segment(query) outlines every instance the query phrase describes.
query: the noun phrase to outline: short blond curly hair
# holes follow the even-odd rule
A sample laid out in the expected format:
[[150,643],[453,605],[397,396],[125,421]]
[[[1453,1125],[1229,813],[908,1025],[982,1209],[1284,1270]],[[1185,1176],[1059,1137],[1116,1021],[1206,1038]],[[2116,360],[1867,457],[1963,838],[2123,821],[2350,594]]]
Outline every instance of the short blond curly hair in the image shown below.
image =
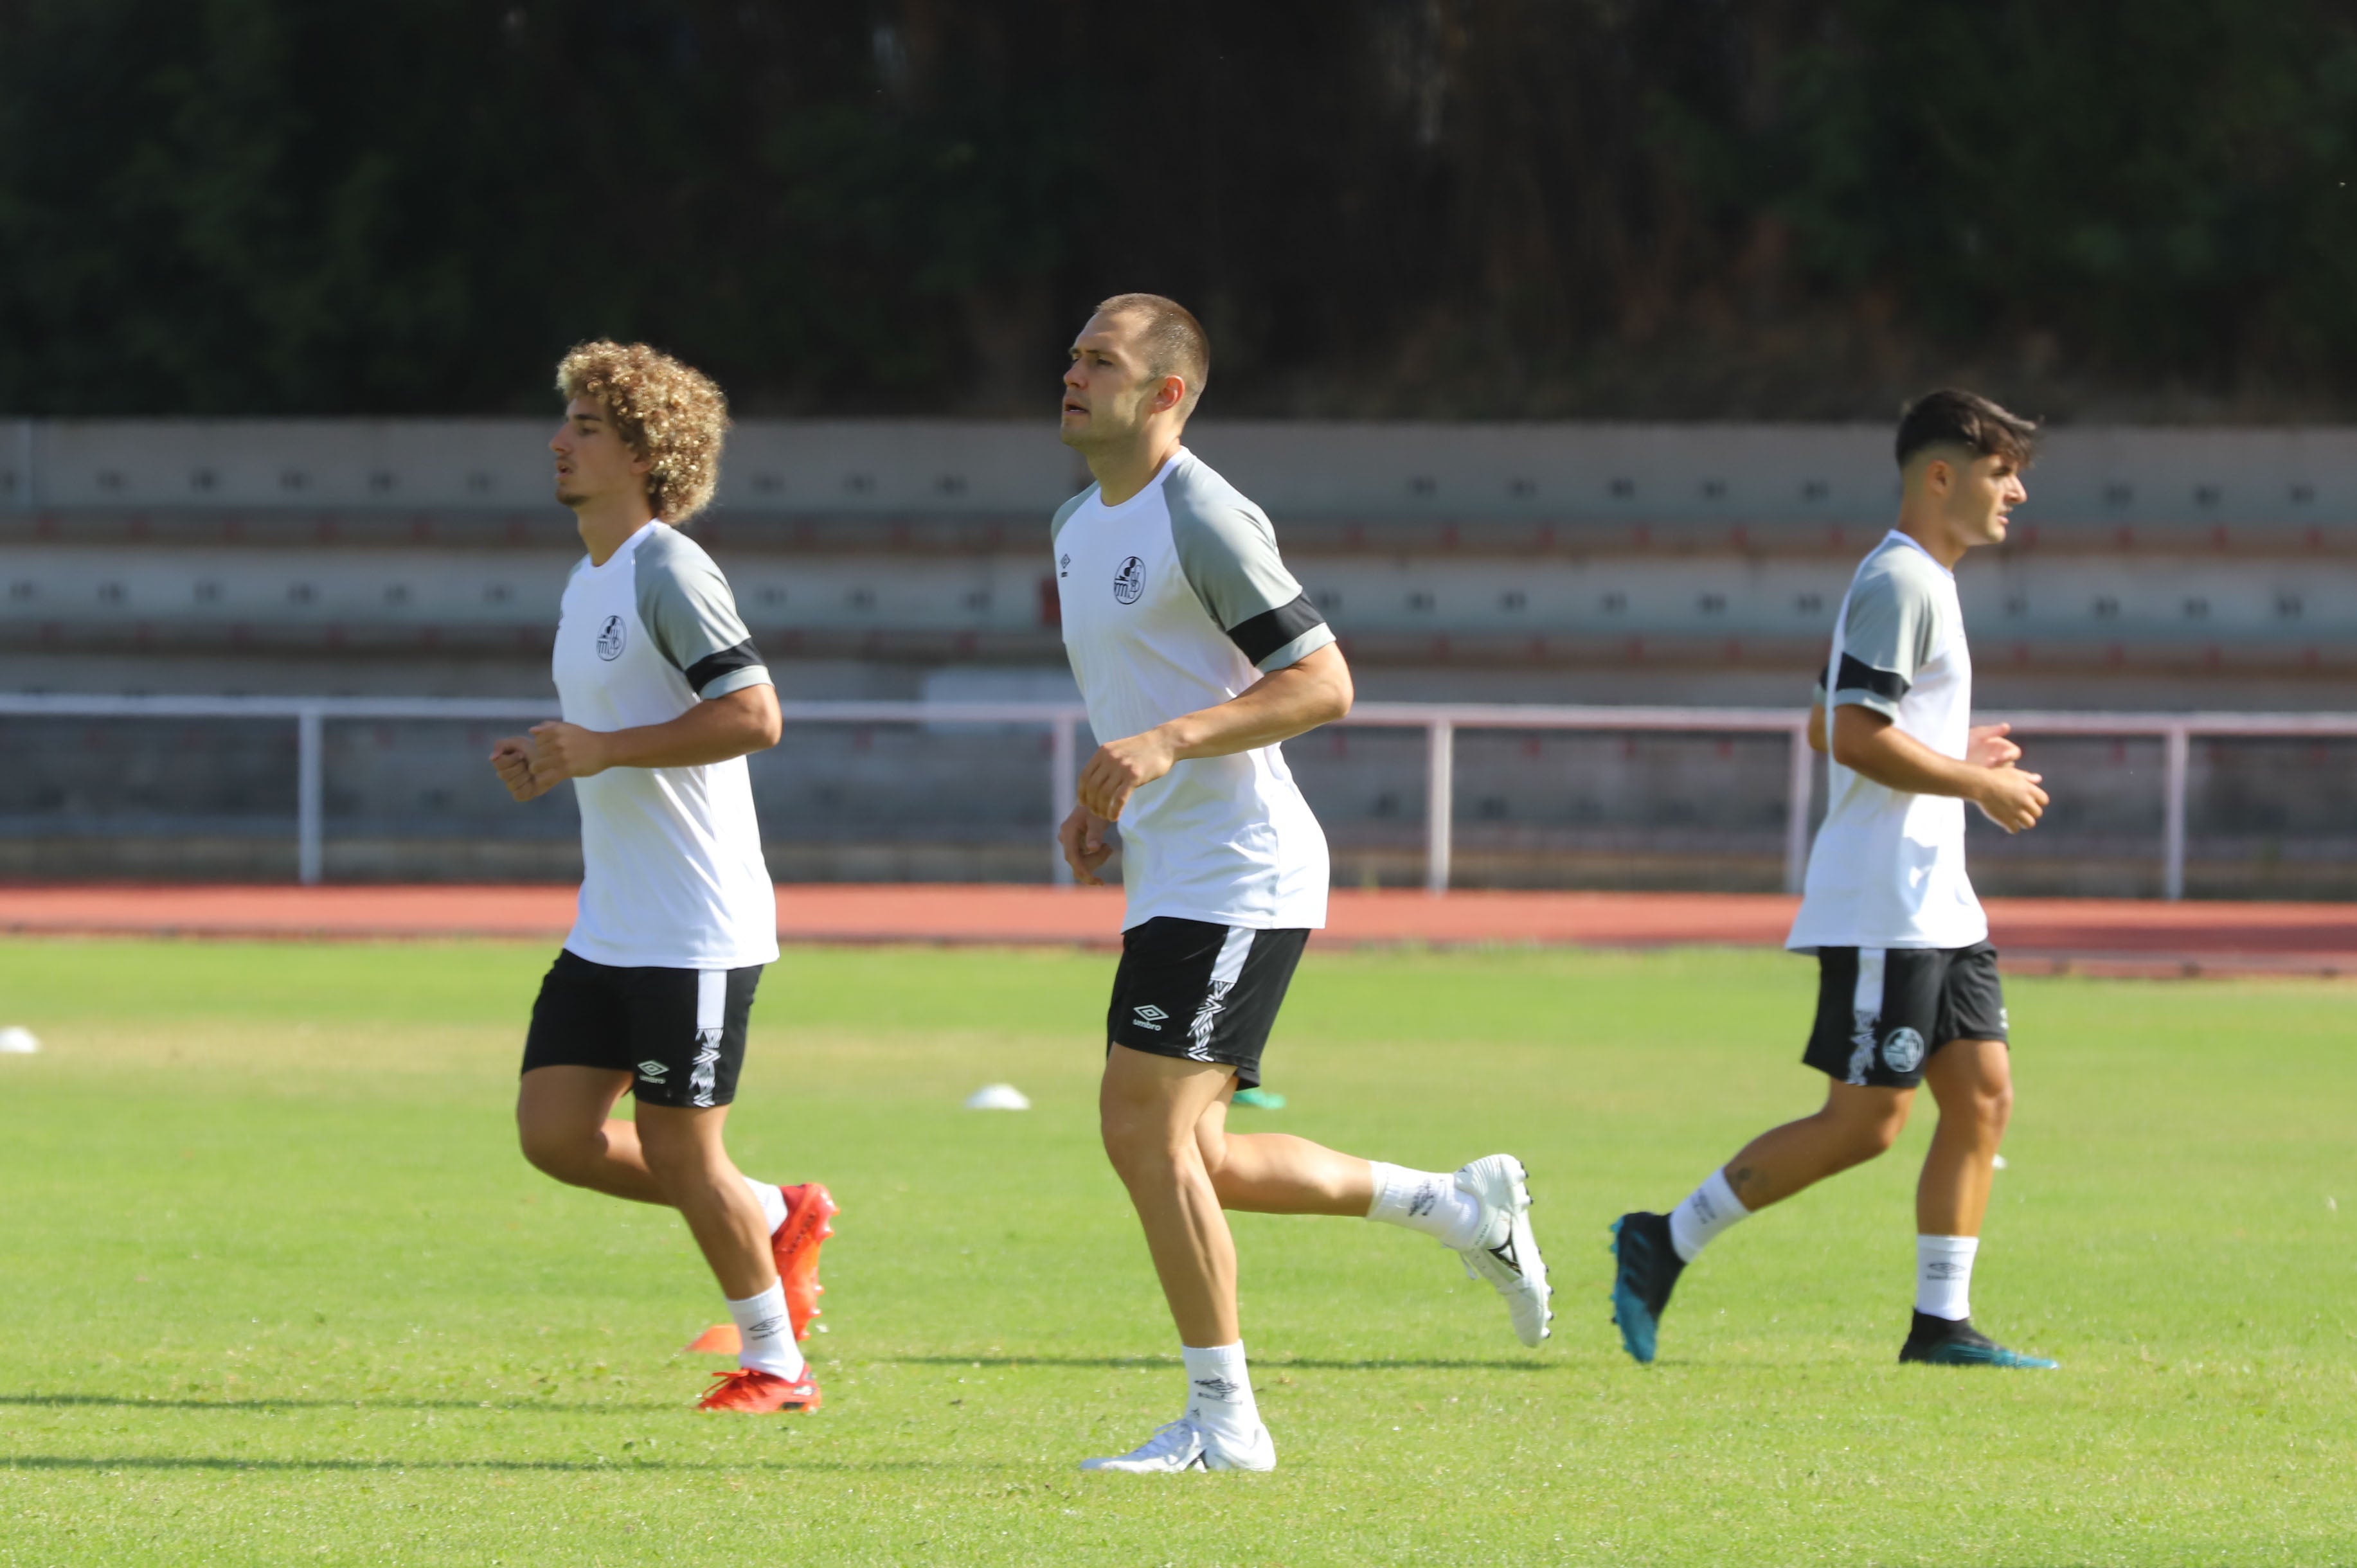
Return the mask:
[[652,465],[646,477],[647,498],[655,515],[669,524],[685,524],[710,503],[716,487],[725,436],[730,426],[726,397],[710,377],[644,343],[625,345],[603,339],[576,345],[557,366],[556,390],[568,400],[587,397],[601,403],[623,441]]

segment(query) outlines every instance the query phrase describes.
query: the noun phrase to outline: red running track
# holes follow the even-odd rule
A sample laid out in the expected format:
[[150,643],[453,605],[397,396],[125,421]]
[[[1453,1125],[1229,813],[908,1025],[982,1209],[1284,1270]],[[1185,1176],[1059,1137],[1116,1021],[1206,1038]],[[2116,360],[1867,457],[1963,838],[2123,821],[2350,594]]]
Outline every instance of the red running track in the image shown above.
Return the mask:
[[[0,886],[0,931],[27,934],[159,935],[204,938],[329,939],[471,937],[556,940],[571,926],[574,889],[544,886]],[[2357,905],[2002,899],[1989,901],[1994,937],[2012,967],[2134,975],[2246,973],[2357,974]],[[1336,890],[1321,944],[1550,945],[1633,949],[1684,944],[1770,946],[1781,943],[1795,901],[1783,896],[1652,893],[1456,892],[1437,898],[1417,891]],[[1118,892],[1017,885],[786,885],[778,888],[780,938],[793,942],[1117,945],[1122,906]]]

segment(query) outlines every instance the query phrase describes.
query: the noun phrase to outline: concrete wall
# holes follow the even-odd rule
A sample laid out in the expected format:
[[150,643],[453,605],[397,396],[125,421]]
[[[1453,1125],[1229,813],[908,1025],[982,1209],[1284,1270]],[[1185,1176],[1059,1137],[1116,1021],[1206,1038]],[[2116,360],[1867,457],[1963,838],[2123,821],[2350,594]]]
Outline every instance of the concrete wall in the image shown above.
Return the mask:
[[[1895,491],[1882,431],[1860,427],[1209,424],[1195,444],[1271,510],[1295,568],[1361,663],[1402,673],[1463,671],[1462,695],[1492,694],[1496,672],[1546,671],[1661,700],[1710,694],[1713,676],[1813,664],[1853,563],[1888,523]],[[18,424],[1,517],[0,655],[19,655],[40,682],[116,654],[310,659],[327,674],[365,660],[465,654],[522,679],[544,649],[559,586],[577,548],[567,515],[549,502],[542,424],[497,422]],[[2092,430],[2054,434],[2007,546],[1972,558],[1962,585],[1993,694],[2015,682],[2028,700],[2086,705],[2141,680],[2137,703],[2331,706],[2357,700],[2357,433]],[[1084,478],[1043,424],[751,423],[734,436],[721,502],[696,528],[730,571],[749,623],[773,657],[924,665],[1060,662],[1055,588],[1041,543],[1043,517]]]
[[[1241,423],[1203,420],[1189,430],[1189,444],[1280,520],[1710,521],[1872,526],[1887,519],[1896,489],[1884,426]],[[290,511],[495,510],[545,507],[550,420],[14,421],[0,425],[0,502],[21,510],[209,507]],[[747,421],[731,435],[717,510],[848,518],[1036,518],[1085,484],[1086,475],[1044,421]],[[2357,429],[2061,428],[2050,434],[2031,477],[2030,520],[2069,529],[2147,525],[2346,527],[2357,520]]]

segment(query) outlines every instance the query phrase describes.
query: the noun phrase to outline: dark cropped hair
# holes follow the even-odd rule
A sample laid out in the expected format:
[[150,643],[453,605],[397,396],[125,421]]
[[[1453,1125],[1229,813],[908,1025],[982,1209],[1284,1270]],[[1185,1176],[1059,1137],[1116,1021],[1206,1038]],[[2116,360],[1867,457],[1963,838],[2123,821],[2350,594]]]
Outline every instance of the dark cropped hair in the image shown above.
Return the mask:
[[1097,306],[1096,314],[1103,316],[1133,315],[1142,317],[1138,333],[1146,351],[1148,375],[1157,378],[1177,374],[1188,384],[1185,411],[1189,413],[1209,381],[1210,352],[1207,335],[1195,316],[1184,306],[1167,297],[1146,293],[1125,293],[1108,297]]
[[2001,456],[2019,467],[2026,467],[2032,457],[2038,423],[2018,416],[1986,398],[1965,390],[1944,388],[1927,392],[1909,404],[1901,414],[1896,439],[1897,460],[1902,469],[1920,452],[1936,446],[1961,446],[1983,456]]

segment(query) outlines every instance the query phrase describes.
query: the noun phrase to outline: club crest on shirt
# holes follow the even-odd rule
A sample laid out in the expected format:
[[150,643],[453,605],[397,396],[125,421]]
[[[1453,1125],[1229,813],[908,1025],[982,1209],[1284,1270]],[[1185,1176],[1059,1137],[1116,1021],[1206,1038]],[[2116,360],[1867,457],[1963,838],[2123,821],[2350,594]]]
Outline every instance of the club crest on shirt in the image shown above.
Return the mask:
[[620,656],[627,645],[627,628],[622,617],[614,614],[606,619],[596,639],[596,650],[602,660],[612,661]]
[[1123,562],[1114,580],[1113,594],[1118,602],[1125,605],[1135,604],[1142,596],[1145,580],[1144,564],[1140,558],[1133,555]]
[[1925,1054],[1924,1039],[1921,1033],[1910,1027],[1901,1027],[1891,1032],[1883,1043],[1881,1052],[1886,1065],[1891,1071],[1903,1074],[1912,1072],[1921,1062]]

